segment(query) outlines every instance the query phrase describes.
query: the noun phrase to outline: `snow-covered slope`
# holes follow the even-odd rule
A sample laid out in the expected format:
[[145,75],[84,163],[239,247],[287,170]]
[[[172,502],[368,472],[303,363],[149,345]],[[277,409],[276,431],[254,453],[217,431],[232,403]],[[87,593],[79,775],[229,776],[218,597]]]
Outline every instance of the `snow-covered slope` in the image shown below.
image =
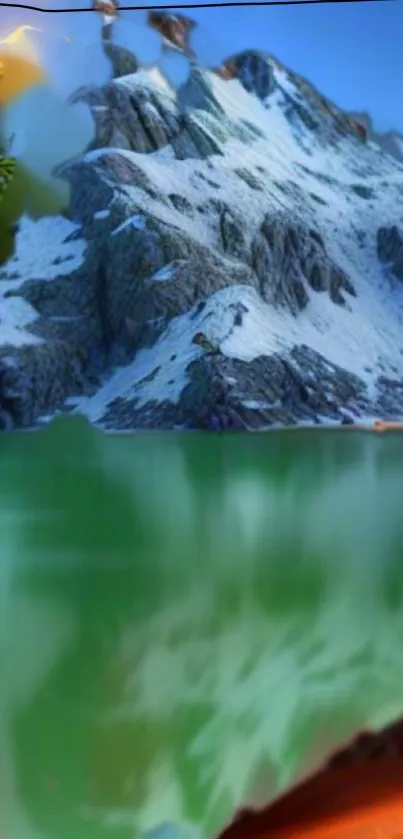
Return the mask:
[[[398,268],[403,257],[403,166],[357,134],[351,120],[273,59],[263,56],[260,61],[269,68],[270,84],[259,88],[268,94],[259,98],[244,74],[229,80],[194,65],[186,83],[176,92],[155,68],[110,82],[106,89],[81,92],[103,119],[102,145],[66,171],[72,187],[71,217],[78,228],[66,237],[76,253],[69,276],[55,264],[49,248],[49,265],[36,267],[30,258],[23,262],[32,223],[24,222],[19,233],[15,258],[3,269],[0,285],[9,291],[11,278],[22,295],[39,313],[36,331],[55,356],[72,335],[54,331],[55,319],[84,319],[89,329],[80,333],[83,377],[92,384],[61,387],[62,396],[96,422],[119,429],[142,426],[263,427],[277,423],[343,421],[364,414],[403,415],[403,288]],[[15,355],[12,345],[32,342],[32,318],[22,319],[17,309],[13,326],[13,299],[2,294],[2,357]],[[45,235],[57,242],[61,220],[48,220]],[[40,399],[29,420],[56,408]],[[14,416],[12,401],[3,398],[3,410]],[[33,346],[24,355],[25,366],[36,352]],[[393,253],[378,244],[392,241]]]

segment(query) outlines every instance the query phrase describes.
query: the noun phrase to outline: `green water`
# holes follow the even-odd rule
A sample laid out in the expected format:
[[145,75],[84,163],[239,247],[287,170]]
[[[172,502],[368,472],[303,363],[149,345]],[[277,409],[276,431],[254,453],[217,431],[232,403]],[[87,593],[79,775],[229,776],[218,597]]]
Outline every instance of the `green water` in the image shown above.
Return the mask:
[[403,435],[376,435],[339,431],[273,433],[268,435],[158,434],[108,437],[69,417],[37,433],[0,436],[0,834],[8,839],[135,839],[144,835],[159,839],[193,836],[210,839],[243,803],[259,804],[278,793],[319,762],[332,746],[364,725],[381,726],[403,710]]

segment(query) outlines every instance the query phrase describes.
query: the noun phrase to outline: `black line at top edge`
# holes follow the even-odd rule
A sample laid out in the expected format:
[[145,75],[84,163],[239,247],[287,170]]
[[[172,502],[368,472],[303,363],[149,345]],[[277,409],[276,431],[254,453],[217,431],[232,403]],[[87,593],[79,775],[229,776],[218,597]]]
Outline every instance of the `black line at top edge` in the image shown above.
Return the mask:
[[[145,6],[140,5],[128,6],[120,6],[118,11],[143,11],[162,10],[173,11],[171,10],[210,8],[237,7],[248,7],[293,6],[335,4],[360,3],[383,3],[396,2],[396,0],[251,0],[251,2],[245,2],[245,0],[224,0],[224,2],[202,2],[167,5]],[[70,8],[59,8],[47,9],[25,3],[9,3],[0,1],[0,8],[20,9],[25,10],[48,14],[58,14],[91,12],[95,11],[90,7]]]

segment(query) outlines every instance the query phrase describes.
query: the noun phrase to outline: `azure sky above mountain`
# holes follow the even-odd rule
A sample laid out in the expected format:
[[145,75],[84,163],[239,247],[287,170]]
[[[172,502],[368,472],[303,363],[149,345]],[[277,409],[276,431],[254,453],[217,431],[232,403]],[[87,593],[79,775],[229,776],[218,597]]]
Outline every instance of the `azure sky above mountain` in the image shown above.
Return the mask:
[[[347,110],[369,111],[374,118],[376,129],[383,131],[394,128],[403,132],[403,112],[401,108],[401,80],[403,76],[403,52],[401,48],[403,25],[403,0],[387,0],[376,3],[363,1],[355,3],[316,3],[310,6],[262,7],[225,8],[195,9],[192,15],[199,25],[194,43],[203,62],[213,64],[232,53],[250,47],[264,49],[273,53],[284,63],[313,82],[321,91]],[[84,41],[95,36],[98,24],[90,13],[84,23],[84,15],[56,15],[45,26],[74,35],[75,39]],[[7,31],[14,24],[24,22],[38,24],[38,14],[4,7],[0,9],[0,29]],[[82,0],[42,0],[43,8],[82,6]],[[140,23],[144,16],[139,12],[125,12],[126,22]],[[141,1],[152,7],[150,0]],[[150,39],[150,52],[155,47]],[[59,54],[56,50],[54,56],[56,62]]]

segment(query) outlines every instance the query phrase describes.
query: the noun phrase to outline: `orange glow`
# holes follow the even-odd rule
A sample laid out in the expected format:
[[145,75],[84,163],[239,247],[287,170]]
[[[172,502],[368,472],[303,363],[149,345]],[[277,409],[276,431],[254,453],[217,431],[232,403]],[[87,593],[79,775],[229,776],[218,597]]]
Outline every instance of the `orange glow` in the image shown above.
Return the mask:
[[377,420],[374,424],[375,429],[380,432],[390,430],[403,430],[403,422],[399,422],[385,421]]
[[41,68],[29,33],[41,31],[35,27],[23,26],[17,28],[0,40],[0,106],[5,106],[27,90],[36,84],[46,83],[46,76]]
[[403,757],[385,757],[380,759],[322,772],[293,791],[261,813],[245,815],[224,831],[220,839],[403,839]]
[[[303,825],[286,828],[281,828],[277,831],[271,831],[266,834],[266,839],[307,839],[403,839],[403,801],[391,803],[386,803],[382,806],[368,807],[367,811],[363,810],[359,812],[350,814],[347,818],[344,816],[336,817],[322,824]],[[254,839],[251,834],[250,839]],[[262,835],[261,839],[265,839]]]
[[359,423],[355,424],[340,426],[345,430],[353,430],[375,432],[381,433],[387,431],[403,431],[403,422],[396,421],[396,422],[391,421],[375,420],[372,425],[360,425]]
[[32,49],[26,48],[26,43],[24,39],[24,27],[20,27],[0,42],[0,106],[4,107],[28,89],[36,84],[46,83],[46,77],[43,71],[34,58]]
[[0,106],[4,107],[28,89],[36,84],[46,83],[46,78],[40,67],[34,63],[20,56],[7,52],[2,52],[0,44],[0,65],[2,69],[2,76],[0,79]]

